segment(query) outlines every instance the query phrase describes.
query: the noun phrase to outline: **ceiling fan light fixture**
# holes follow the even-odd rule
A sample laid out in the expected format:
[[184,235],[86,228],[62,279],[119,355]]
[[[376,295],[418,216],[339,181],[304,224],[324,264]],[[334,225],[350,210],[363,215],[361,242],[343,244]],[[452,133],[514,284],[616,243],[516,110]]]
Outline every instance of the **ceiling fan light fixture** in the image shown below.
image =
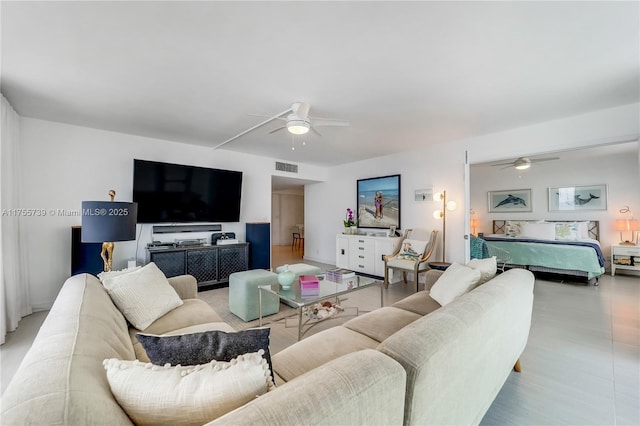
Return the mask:
[[526,158],[522,158],[517,160],[514,164],[515,169],[520,170],[525,170],[531,167],[531,161]]
[[289,132],[296,135],[302,135],[308,133],[310,128],[310,122],[303,120],[289,120],[286,125]]

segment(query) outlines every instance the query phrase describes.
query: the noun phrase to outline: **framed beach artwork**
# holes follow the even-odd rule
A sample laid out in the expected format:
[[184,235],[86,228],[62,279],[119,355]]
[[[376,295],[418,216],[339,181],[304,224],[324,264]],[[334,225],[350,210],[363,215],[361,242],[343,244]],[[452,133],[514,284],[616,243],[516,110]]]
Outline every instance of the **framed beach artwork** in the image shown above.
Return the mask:
[[512,190],[488,191],[488,211],[491,213],[505,212],[509,213],[518,212],[532,212],[531,197],[531,189],[515,189]]
[[358,228],[373,228],[388,229],[393,226],[397,229],[401,229],[400,218],[400,209],[401,205],[400,200],[400,174],[395,175],[385,176],[357,180],[357,224]]
[[433,201],[433,189],[432,187],[430,188],[420,189],[416,189],[414,192],[414,198],[415,202],[422,202]]
[[549,211],[556,212],[585,211],[583,210],[607,210],[607,184],[599,184],[595,185],[548,187],[549,207]]

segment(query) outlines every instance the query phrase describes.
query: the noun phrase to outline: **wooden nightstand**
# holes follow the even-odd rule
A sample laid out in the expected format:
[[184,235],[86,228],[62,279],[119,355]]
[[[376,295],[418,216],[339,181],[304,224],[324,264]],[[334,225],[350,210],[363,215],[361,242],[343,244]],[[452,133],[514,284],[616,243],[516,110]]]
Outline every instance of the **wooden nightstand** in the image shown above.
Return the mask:
[[611,275],[614,276],[616,269],[640,271],[640,246],[634,245],[611,245]]

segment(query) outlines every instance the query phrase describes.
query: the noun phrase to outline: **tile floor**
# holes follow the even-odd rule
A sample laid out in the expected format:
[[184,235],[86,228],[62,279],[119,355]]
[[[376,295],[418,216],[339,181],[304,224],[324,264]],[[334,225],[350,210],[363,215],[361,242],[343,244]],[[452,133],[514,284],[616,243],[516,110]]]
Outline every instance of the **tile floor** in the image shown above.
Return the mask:
[[[598,287],[536,279],[532,325],[528,344],[521,358],[522,373],[512,373],[482,421],[482,425],[640,425],[640,277],[619,275],[615,276],[603,275]],[[8,335],[6,344],[0,347],[2,391],[7,384],[47,313],[39,312],[23,319],[18,330]],[[297,335],[295,326],[288,327],[281,321],[272,325],[272,350],[275,353],[296,341]],[[379,307],[380,302],[378,289],[373,288],[350,294],[344,305],[369,310]],[[273,248],[273,266],[302,262],[299,251],[292,253],[290,245]],[[410,285],[396,283],[385,291],[384,304],[388,305],[411,293]],[[336,318],[324,322],[310,331],[311,334],[340,323],[345,319]],[[332,265],[317,264],[325,269]]]

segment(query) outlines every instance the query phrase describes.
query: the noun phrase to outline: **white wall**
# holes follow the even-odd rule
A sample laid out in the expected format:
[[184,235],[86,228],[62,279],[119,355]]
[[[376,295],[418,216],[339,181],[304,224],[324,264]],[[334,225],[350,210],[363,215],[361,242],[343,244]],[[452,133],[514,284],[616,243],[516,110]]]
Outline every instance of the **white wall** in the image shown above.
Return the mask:
[[[465,189],[463,177],[465,149],[469,151],[473,163],[593,145],[639,134],[640,103],[625,106],[485,136],[425,148],[413,152],[401,153],[327,169],[301,164],[296,178],[321,181],[305,186],[305,258],[330,263],[335,263],[335,235],[343,230],[342,221],[347,207],[356,207],[356,179],[401,173],[402,227],[441,229],[441,222],[433,218],[432,211],[438,207],[438,203],[414,203],[413,190],[428,187],[447,191],[448,199],[457,201],[458,209],[447,215],[447,261],[464,261]],[[132,165],[135,158],[244,171],[241,223],[223,225],[223,230],[235,232],[244,239],[244,221],[271,221],[271,175],[292,176],[286,173],[274,171],[274,160],[231,152],[148,138],[67,125],[23,117],[21,121],[21,166],[22,172],[21,191],[23,208],[63,209],[78,210],[83,200],[107,200],[107,190],[114,188],[118,193],[116,200],[132,200]],[[70,226],[81,224],[80,217],[49,216],[22,218],[32,299],[35,308],[48,308],[55,298],[63,282],[70,275]],[[135,256],[144,257],[146,243],[150,240],[150,225],[140,228],[141,235],[136,248],[136,242],[117,243],[114,268],[124,267],[127,259]],[[637,186],[637,176],[630,176],[630,189]]]
[[[472,162],[480,162],[596,145],[638,136],[640,132],[640,104],[633,104],[578,116],[435,146],[427,146],[423,149],[336,167],[330,170],[328,179],[324,182],[306,186],[305,201],[306,245],[305,258],[326,262],[335,262],[335,235],[342,231],[342,222],[346,208],[356,206],[356,179],[400,173],[402,176],[402,207],[401,220],[403,228],[424,228],[441,230],[441,222],[433,218],[432,211],[437,207],[438,203],[414,203],[413,190],[433,186],[435,191],[446,189],[448,199],[458,202],[458,208],[447,215],[447,261],[464,261],[464,246],[465,210],[470,207],[464,205],[464,153],[468,151]],[[640,180],[637,170],[635,176],[629,176],[629,191],[637,190]],[[571,171],[564,182],[571,182]],[[610,214],[615,214],[610,208]]]
[[[604,155],[606,150],[598,149],[599,157],[572,159],[570,154],[560,160],[534,164],[531,168],[519,173],[514,168],[504,169],[483,165],[472,166],[471,175],[471,201],[470,208],[476,212],[475,216],[480,222],[477,232],[492,233],[492,219],[517,219],[528,220],[535,219],[558,220],[598,220],[600,225],[600,242],[605,256],[609,258],[611,244],[620,242],[620,234],[615,229],[615,219],[620,218],[619,210],[627,204],[633,213],[640,214],[640,189],[638,185],[639,167],[636,156],[616,152],[613,145],[614,154]],[[591,185],[594,184],[608,184],[607,210],[602,210],[567,212],[548,212],[548,187],[580,185]],[[515,213],[488,213],[487,190],[532,189],[532,212]]]
[[[271,175],[289,176],[285,173],[275,171],[275,160],[220,150],[51,122],[22,117],[21,122],[21,198],[24,208],[79,210],[83,200],[108,200],[108,189],[117,190],[116,200],[127,201],[132,200],[133,158],[243,171],[243,187],[240,223],[223,224],[223,231],[235,232],[240,239],[244,239],[245,231],[244,223],[271,221]],[[49,308],[64,281],[70,274],[70,226],[81,224],[81,217],[73,216],[48,215],[44,217],[22,217],[27,254],[32,303],[36,309]],[[136,257],[144,259],[146,244],[151,240],[151,225],[138,225],[139,242],[117,242],[114,254],[114,269],[125,267],[127,259]],[[326,176],[326,169],[301,164],[295,177],[322,181]],[[176,235],[168,234],[159,239],[172,239]],[[209,235],[190,234],[189,237],[205,237]]]

